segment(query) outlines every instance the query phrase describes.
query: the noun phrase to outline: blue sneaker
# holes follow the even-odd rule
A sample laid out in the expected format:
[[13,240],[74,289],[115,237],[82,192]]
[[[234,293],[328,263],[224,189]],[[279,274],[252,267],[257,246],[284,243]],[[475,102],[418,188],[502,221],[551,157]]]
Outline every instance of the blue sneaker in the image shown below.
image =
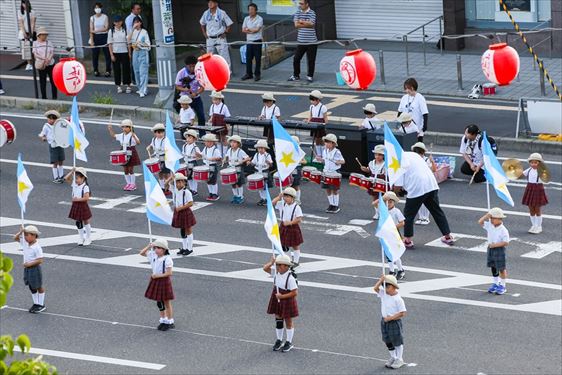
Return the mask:
[[239,204],[243,204],[245,202],[245,198],[243,197],[238,197],[238,201],[235,203]]
[[230,203],[234,204],[237,203],[238,198],[237,196],[233,196],[230,202]]
[[502,295],[506,293],[507,291],[506,287],[502,285],[499,285],[496,290],[495,293],[497,295]]
[[499,286],[498,284],[492,284],[492,286],[488,289],[488,293],[493,294],[491,293],[495,293]]

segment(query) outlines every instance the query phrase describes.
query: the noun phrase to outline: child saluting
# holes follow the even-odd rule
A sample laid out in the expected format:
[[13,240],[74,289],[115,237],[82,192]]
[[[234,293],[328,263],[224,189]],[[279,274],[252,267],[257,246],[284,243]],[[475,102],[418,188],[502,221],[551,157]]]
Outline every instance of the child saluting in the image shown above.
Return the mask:
[[487,267],[490,267],[493,277],[493,285],[488,289],[488,293],[494,293],[500,295],[506,293],[507,268],[506,267],[506,255],[505,251],[510,240],[508,231],[503,224],[503,219],[506,217],[500,208],[494,207],[488,213],[479,219],[478,223],[486,230],[488,246],[487,255]]
[[31,225],[24,227],[22,226],[19,232],[14,237],[14,241],[20,242],[23,253],[24,282],[29,288],[32,294],[33,304],[28,311],[31,313],[37,313],[45,311],[46,308],[44,303],[45,295],[45,290],[43,286],[41,265],[43,262],[43,252],[41,247],[38,243],[38,236],[41,234],[36,226]]

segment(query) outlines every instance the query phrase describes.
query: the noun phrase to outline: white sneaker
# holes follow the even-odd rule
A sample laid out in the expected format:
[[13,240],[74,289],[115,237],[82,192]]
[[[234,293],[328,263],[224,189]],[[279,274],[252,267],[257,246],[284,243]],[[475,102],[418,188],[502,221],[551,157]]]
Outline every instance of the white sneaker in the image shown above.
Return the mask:
[[542,233],[542,226],[537,226],[536,225],[534,234],[538,234]]
[[420,219],[420,225],[428,225],[430,224],[430,220],[428,219],[427,219],[423,218],[425,219]]
[[119,94],[123,92],[122,88],[120,87],[122,86],[117,86],[117,93]]
[[394,361],[394,358],[390,357],[392,358],[390,358],[385,362],[384,366],[387,368],[393,368],[391,367]]
[[77,243],[79,247],[80,246],[83,246],[84,244],[84,239],[82,238],[80,238]]
[[536,228],[533,224],[533,227],[532,225],[528,231],[528,233],[536,234]]
[[83,245],[83,246],[87,246],[91,245],[92,242],[91,239],[87,238],[89,239],[85,239]]
[[378,220],[379,218],[379,216],[378,211],[373,217],[374,220]]
[[394,360],[391,366],[392,369],[398,369],[404,366],[405,364],[405,362],[401,359],[397,359],[395,360]]
[[422,225],[422,219],[418,219],[413,223],[416,225]]
[[33,70],[33,66],[32,65],[28,63],[26,66],[25,70],[28,71],[29,71]]
[[6,92],[2,89],[0,89],[0,95],[4,95],[5,93]]
[[142,98],[146,96],[146,94],[144,93],[139,93],[139,97]]

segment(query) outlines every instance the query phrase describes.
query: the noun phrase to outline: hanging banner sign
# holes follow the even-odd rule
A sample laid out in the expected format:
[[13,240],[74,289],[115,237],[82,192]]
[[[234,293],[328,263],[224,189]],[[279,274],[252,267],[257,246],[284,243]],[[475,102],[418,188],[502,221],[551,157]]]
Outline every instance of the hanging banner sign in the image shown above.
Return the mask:
[[172,4],[172,0],[160,0],[161,20],[162,24],[163,36],[163,40],[164,44],[174,44],[174,29],[173,25]]

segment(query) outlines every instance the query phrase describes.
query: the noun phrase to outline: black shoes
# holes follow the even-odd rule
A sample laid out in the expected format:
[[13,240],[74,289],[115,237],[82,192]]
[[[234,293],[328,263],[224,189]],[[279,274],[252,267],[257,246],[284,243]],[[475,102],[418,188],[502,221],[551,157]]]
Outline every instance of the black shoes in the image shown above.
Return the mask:
[[31,313],[38,313],[42,312],[46,310],[46,308],[44,305],[34,304],[28,311]]
[[290,351],[294,346],[291,342],[286,341],[281,350],[284,353],[286,353]]
[[325,212],[328,213],[335,213],[333,214],[340,212],[340,210],[339,206],[330,205],[326,210]]
[[261,200],[257,202],[257,205],[260,206],[264,206],[267,202],[267,201],[263,199],[259,199]]
[[255,74],[254,81],[256,81],[256,82],[261,80],[261,76],[260,75],[256,75]]
[[251,75],[246,74],[242,76],[241,79],[243,81],[253,78]]
[[276,341],[273,346],[272,349],[273,351],[277,351],[281,350],[281,349],[283,345],[282,346],[282,341],[280,340],[276,340]]
[[396,275],[397,280],[401,280],[404,279],[405,275],[405,271],[403,270],[399,270]]

